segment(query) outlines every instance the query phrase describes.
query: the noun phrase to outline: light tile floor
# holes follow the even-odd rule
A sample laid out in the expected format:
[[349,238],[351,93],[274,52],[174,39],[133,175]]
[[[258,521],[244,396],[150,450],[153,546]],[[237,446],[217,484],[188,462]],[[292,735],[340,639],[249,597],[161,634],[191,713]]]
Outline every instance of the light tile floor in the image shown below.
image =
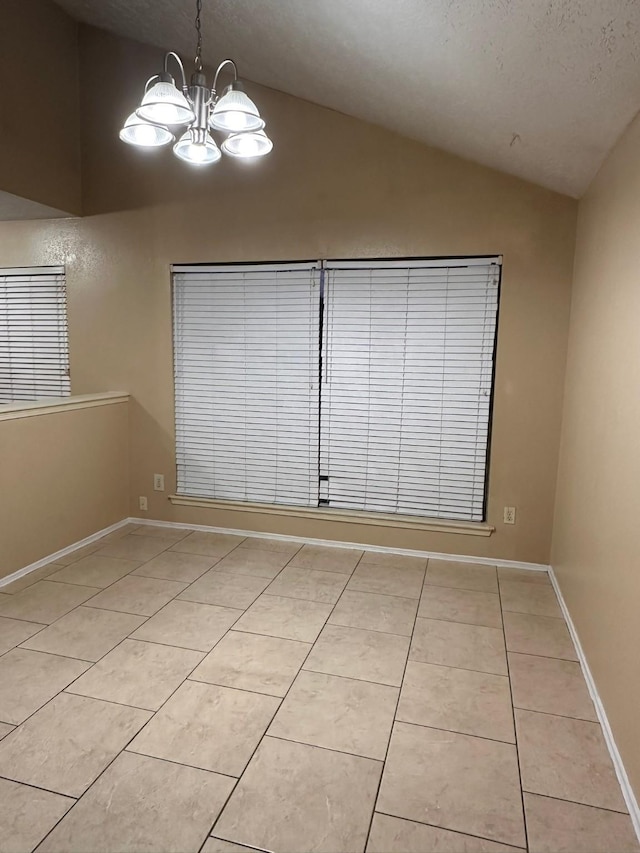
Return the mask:
[[282,853],[482,853],[529,850],[533,853],[628,853],[639,849],[568,632],[547,576],[539,573],[318,546],[147,526],[128,526],[0,589],[0,851],[228,853],[255,850]]

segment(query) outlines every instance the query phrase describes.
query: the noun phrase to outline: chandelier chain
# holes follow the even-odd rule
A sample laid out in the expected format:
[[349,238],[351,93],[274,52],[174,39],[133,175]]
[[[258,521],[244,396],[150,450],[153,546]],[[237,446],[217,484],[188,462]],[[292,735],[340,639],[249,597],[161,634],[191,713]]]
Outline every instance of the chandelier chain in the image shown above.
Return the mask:
[[196,14],[195,25],[197,33],[197,43],[195,59],[194,61],[197,73],[202,71],[202,60],[201,56],[202,52],[201,16],[202,6],[202,0],[196,0]]

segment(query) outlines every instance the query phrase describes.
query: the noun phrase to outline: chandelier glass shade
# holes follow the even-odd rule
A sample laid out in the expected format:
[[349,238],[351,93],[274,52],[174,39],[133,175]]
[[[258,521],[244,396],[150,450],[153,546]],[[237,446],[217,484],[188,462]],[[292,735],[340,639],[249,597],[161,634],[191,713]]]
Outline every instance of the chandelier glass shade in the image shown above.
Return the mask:
[[273,144],[263,130],[252,132],[247,132],[231,134],[222,144],[222,149],[224,153],[236,158],[253,158],[262,156],[268,153],[272,150]]
[[[175,156],[188,163],[201,166],[214,163],[221,159],[221,151],[235,158],[253,158],[263,156],[272,150],[273,144],[264,131],[265,125],[256,105],[245,92],[233,60],[225,59],[217,68],[212,87],[208,87],[202,66],[200,20],[202,0],[196,0],[196,28],[198,39],[195,63],[196,68],[187,86],[183,62],[173,50],[165,55],[163,71],[148,79],[140,105],[126,120],[119,134],[121,140],[129,145],[153,148],[168,144],[178,137],[172,149]],[[218,77],[227,68],[233,72],[233,80],[221,95],[217,95]],[[168,69],[172,60],[178,67],[182,85],[180,90]],[[230,134],[219,147],[209,131]]]
[[254,102],[245,94],[239,83],[228,87],[222,97],[217,102],[210,113],[209,124],[214,129],[229,133],[249,132],[263,129],[265,125]]
[[163,125],[177,125],[194,121],[196,117],[194,112],[185,95],[176,88],[175,84],[172,80],[158,82],[145,92],[140,106],[136,111],[136,115],[141,119],[151,123]]
[[172,141],[174,137],[172,133],[165,127],[158,125],[151,124],[138,117],[136,113],[132,113],[126,120],[119,134],[121,140],[129,144],[133,145],[149,147],[157,147],[162,146]]
[[208,132],[201,134],[199,130],[188,129],[173,147],[174,154],[179,158],[187,162],[199,165],[205,165],[216,162],[221,158],[221,152],[214,140]]

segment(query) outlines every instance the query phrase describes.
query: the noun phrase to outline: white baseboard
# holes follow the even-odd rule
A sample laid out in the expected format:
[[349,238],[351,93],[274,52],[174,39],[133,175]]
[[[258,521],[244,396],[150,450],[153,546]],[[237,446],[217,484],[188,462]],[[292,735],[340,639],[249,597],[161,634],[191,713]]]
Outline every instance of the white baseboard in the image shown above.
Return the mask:
[[122,527],[129,523],[129,518],[124,519],[81,540],[16,571],[0,579],[0,588],[49,563],[54,562],[58,559],[71,553],[80,548],[85,546]]
[[598,719],[601,725],[606,744],[614,766],[636,835],[640,842],[640,808],[629,780],[601,699],[591,672],[576,629],[559,586],[553,567],[549,567],[549,575],[554,588],[577,654],[587,686],[595,708]]
[[372,551],[376,552],[460,562],[464,562],[510,568],[518,568],[526,570],[548,572],[549,565],[510,560],[407,549],[342,541],[316,539],[287,535],[228,528],[136,518],[130,517],[127,522],[135,524],[194,530],[206,532],[229,534],[253,538],[265,538],[302,544],[311,544],[332,547]]
[[130,523],[134,524],[167,527],[236,535],[261,539],[266,538],[302,544],[322,545],[328,547],[347,548],[385,553],[478,564],[545,572],[549,570],[548,565],[509,560],[397,548],[359,543],[307,538],[288,535],[209,526],[162,521],[144,518],[129,517],[52,554],[18,570],[0,579],[0,588],[43,566],[71,553]]

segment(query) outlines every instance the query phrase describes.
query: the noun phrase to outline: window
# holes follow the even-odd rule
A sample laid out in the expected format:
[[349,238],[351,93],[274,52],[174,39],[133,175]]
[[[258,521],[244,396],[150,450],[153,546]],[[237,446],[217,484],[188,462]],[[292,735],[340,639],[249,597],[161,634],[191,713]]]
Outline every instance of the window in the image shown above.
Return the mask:
[[65,280],[63,267],[24,268],[0,269],[0,403],[37,400],[43,398],[68,396],[70,392]]
[[484,517],[485,478],[498,290],[498,266],[484,261],[428,261],[325,263],[324,369],[321,404],[321,499],[331,507],[479,521]]
[[498,258],[380,261],[198,267],[174,268],[174,317],[178,493],[224,500],[275,503],[475,521],[484,520],[489,435],[500,267]]
[[174,335],[178,493],[227,500],[317,506],[318,494],[319,266],[314,264],[246,265],[203,268],[180,267],[174,276]]

